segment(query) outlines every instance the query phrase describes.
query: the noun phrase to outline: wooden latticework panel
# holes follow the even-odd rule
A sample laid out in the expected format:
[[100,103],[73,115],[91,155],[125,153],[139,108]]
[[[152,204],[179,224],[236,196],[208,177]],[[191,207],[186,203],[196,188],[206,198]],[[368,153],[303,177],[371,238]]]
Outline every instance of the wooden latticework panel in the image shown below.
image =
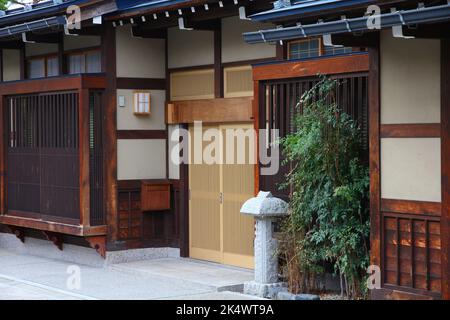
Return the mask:
[[[261,95],[259,99],[259,129],[278,129],[281,138],[294,131],[294,120],[295,116],[303,112],[302,107],[299,102],[303,94],[312,88],[317,82],[317,78],[299,78],[301,79],[279,80],[263,81],[261,87]],[[367,75],[363,74],[355,74],[351,75],[344,75],[337,77],[340,84],[336,93],[336,103],[340,109],[348,114],[360,124],[362,135],[362,145],[364,150],[368,150],[368,138]],[[266,176],[260,175],[260,189],[270,191],[276,196],[288,200],[289,190],[279,190],[278,184],[285,181],[285,176],[289,171],[288,165],[280,165],[280,170],[276,175]],[[273,142],[274,137],[269,135],[266,141],[268,145]],[[284,161],[281,156],[280,164]],[[364,153],[363,157],[369,157]]]
[[8,126],[7,170],[7,206],[9,211],[26,212],[62,219],[79,220],[79,155],[78,132],[78,92],[62,92],[60,93],[37,94],[20,96],[14,96],[6,98]]
[[383,213],[383,267],[384,284],[388,286],[402,287],[403,290],[408,287],[412,292],[434,294],[440,294],[441,290],[441,254],[440,223],[439,218],[421,217],[404,217],[400,214]]

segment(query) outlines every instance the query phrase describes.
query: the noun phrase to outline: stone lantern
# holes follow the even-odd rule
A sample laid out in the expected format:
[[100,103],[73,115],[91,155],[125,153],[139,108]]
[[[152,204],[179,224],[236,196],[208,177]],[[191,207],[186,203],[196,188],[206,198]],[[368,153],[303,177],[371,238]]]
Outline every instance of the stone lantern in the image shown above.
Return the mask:
[[255,271],[255,280],[244,284],[244,293],[267,298],[274,298],[279,291],[285,291],[286,284],[278,281],[278,260],[277,253],[278,241],[273,238],[273,226],[277,218],[288,215],[288,204],[279,198],[273,197],[271,193],[260,191],[257,196],[246,201],[243,205],[240,211],[243,214],[253,216],[256,221],[256,235],[254,243]]

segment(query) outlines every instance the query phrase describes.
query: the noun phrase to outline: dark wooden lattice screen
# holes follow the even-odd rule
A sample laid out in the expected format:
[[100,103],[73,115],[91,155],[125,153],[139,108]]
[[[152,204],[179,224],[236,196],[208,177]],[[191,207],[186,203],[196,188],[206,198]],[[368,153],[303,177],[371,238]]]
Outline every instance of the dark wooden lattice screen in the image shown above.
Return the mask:
[[102,105],[102,92],[94,91],[90,93],[89,101],[90,105],[90,134],[89,132],[90,167],[90,225],[101,225],[105,223],[104,208],[103,162],[102,122],[103,118]]
[[49,220],[56,218],[62,219],[79,220],[79,174],[78,109],[78,92],[61,92],[59,93],[38,94],[6,97],[9,140],[7,148],[7,207],[9,211],[39,214]]
[[[260,129],[279,129],[280,138],[293,131],[293,120],[296,114],[301,114],[302,110],[297,105],[302,95],[317,83],[317,78],[302,78],[300,79],[278,80],[265,81],[261,82],[261,91],[259,111],[259,125]],[[360,124],[362,132],[362,144],[365,150],[368,151],[368,120],[367,97],[367,74],[355,74],[336,77],[340,83],[339,89],[336,94],[336,98],[339,108],[348,114]],[[289,190],[279,190],[279,184],[285,180],[285,176],[288,172],[289,168],[281,165],[283,158],[280,153],[280,169],[276,175],[260,175],[260,190],[270,191],[277,197],[288,200]],[[273,137],[268,135],[268,145],[273,141]]]

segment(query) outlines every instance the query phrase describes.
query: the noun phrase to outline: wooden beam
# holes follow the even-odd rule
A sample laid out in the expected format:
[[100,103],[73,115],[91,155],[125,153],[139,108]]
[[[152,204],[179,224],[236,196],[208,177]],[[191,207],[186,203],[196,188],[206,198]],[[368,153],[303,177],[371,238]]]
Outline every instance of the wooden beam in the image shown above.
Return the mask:
[[0,215],[0,224],[2,224],[21,227],[40,230],[60,233],[78,236],[87,236],[102,235],[106,234],[106,226],[84,227],[80,225],[71,225],[62,223],[46,221],[38,219],[19,217],[15,216],[11,216],[6,214],[7,215]]
[[416,38],[423,39],[444,39],[449,37],[450,23],[444,22],[445,23],[425,24],[419,24],[413,28],[403,27],[403,34],[406,36],[412,36]]
[[319,74],[329,75],[346,73],[367,72],[369,69],[369,55],[362,53],[348,55],[331,57],[318,58],[313,60],[301,61],[293,61],[254,66],[253,69],[253,80],[265,80],[280,79],[317,76]]
[[385,124],[380,126],[380,132],[381,138],[440,138],[441,134],[441,123],[426,123],[424,124]]
[[166,130],[117,130],[117,139],[166,139],[167,134]]
[[410,200],[385,199],[381,199],[380,206],[380,211],[385,212],[398,213],[413,214],[422,215],[441,216],[441,202],[414,201]]
[[39,93],[55,91],[72,90],[76,90],[86,88],[100,89],[105,88],[105,76],[101,74],[97,75],[69,75],[61,77],[37,79],[30,79],[18,82],[3,82],[0,87],[0,95],[9,95],[22,94]]
[[60,35],[61,34],[57,33],[37,34],[37,33],[28,32],[26,35],[28,41],[33,41],[37,43],[39,43],[58,44],[60,41]]
[[441,256],[442,278],[441,289],[442,287],[442,298],[446,300],[450,300],[450,39],[441,40],[441,182],[442,202],[441,225]]
[[167,35],[167,29],[144,29],[138,25],[132,27],[132,33],[134,37],[146,38],[159,39],[166,39]]
[[136,89],[149,90],[166,90],[166,79],[162,78],[126,78],[122,77],[117,79],[117,89],[133,89],[138,90]]
[[167,107],[167,118],[166,120],[168,124],[185,123],[192,123],[195,121],[202,121],[206,123],[235,122],[249,122],[253,121],[252,104],[252,97],[245,97],[243,98],[228,98],[212,99],[170,102]]
[[370,32],[357,35],[348,33],[342,34],[332,34],[332,40],[333,44],[342,45],[348,47],[373,47],[376,43],[378,37],[376,32]]

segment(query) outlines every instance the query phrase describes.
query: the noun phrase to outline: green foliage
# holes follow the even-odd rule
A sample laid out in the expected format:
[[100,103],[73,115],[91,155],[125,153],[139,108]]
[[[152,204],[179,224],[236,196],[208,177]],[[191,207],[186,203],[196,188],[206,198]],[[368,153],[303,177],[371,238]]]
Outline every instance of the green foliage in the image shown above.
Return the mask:
[[7,10],[7,7],[9,3],[9,0],[0,0],[0,10]]
[[311,291],[314,286],[314,278],[322,273],[324,262],[331,263],[340,277],[342,291],[353,297],[361,295],[364,290],[363,280],[369,261],[368,249],[369,223],[368,201],[369,185],[368,167],[360,159],[362,149],[359,126],[346,114],[338,111],[334,97],[338,83],[322,76],[320,81],[310,90],[303,95],[301,102],[304,112],[295,119],[295,132],[281,139],[281,145],[287,162],[291,163],[293,168],[288,175],[284,187],[291,186],[293,191],[290,200],[291,214],[283,226],[284,244],[280,249],[285,256],[290,277],[294,277],[295,281],[290,281],[291,291]]

